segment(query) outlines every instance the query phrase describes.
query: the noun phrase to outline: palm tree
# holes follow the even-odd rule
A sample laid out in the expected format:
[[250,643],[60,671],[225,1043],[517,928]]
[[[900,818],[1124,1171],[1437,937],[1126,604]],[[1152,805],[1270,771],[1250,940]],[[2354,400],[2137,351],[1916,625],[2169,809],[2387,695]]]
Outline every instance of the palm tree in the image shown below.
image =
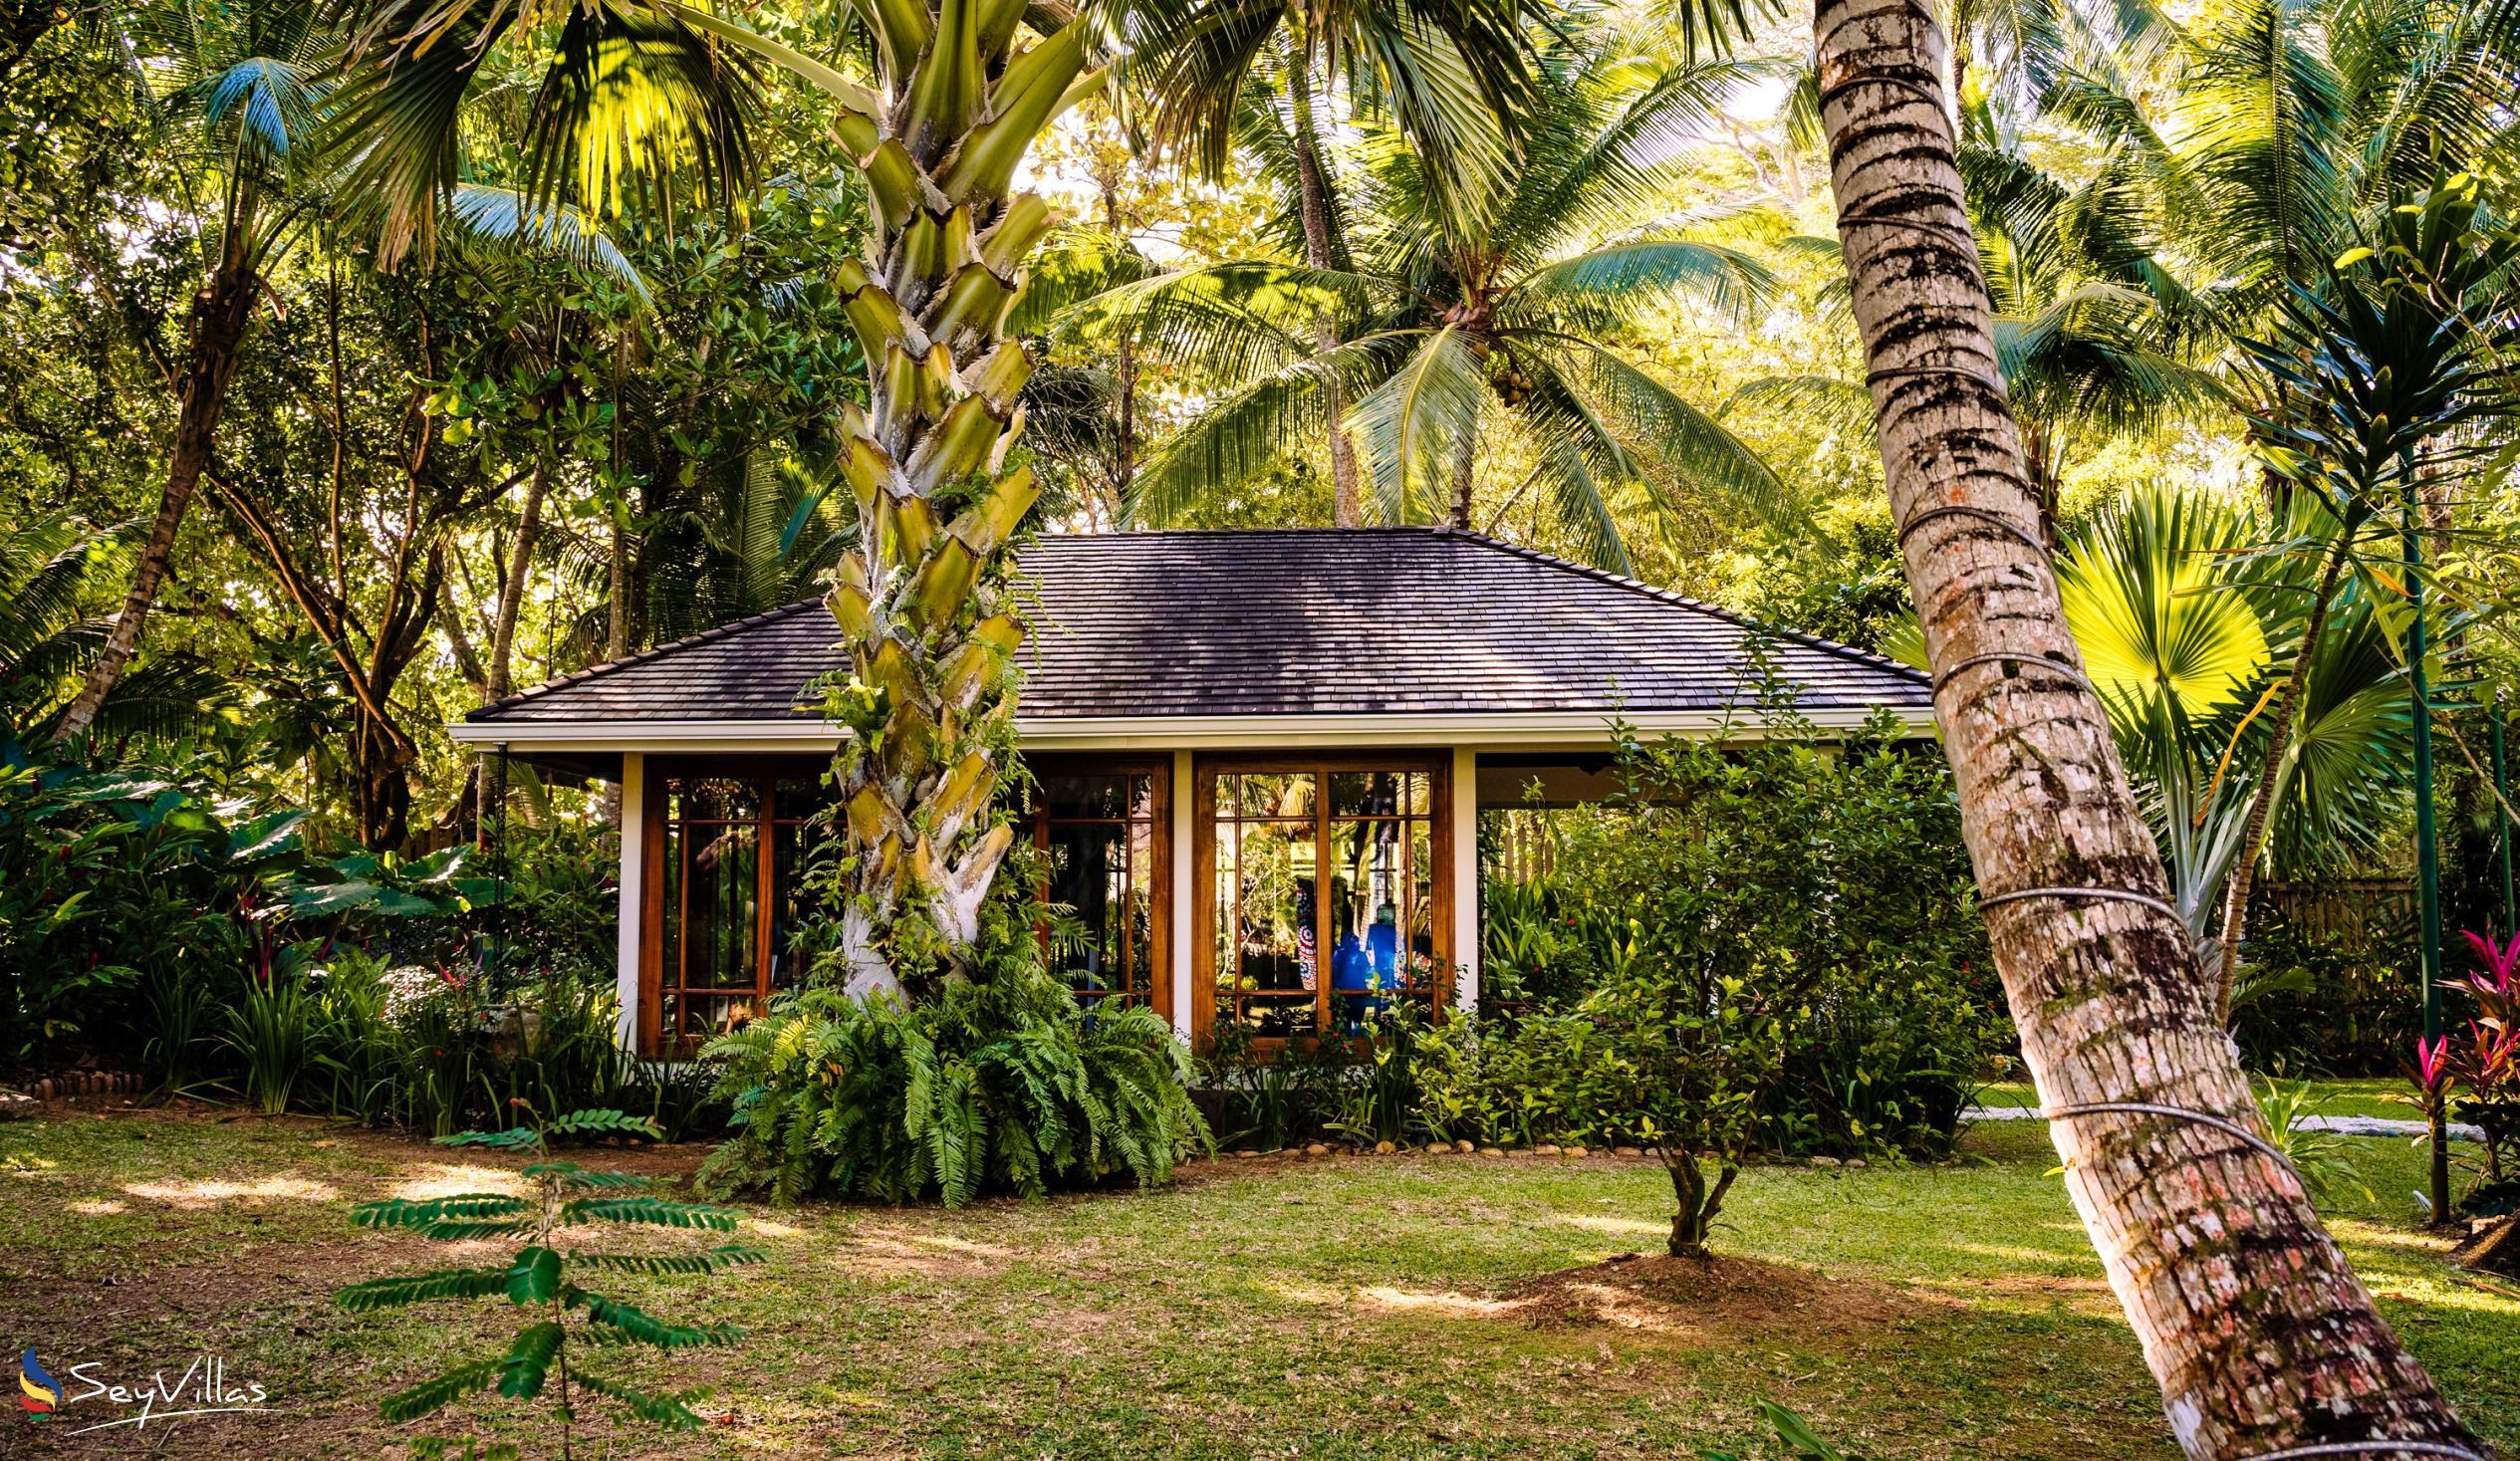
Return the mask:
[[2009,408],[1942,91],[1946,51],[1932,14],[1903,0],[1821,0],[1814,19],[1819,88],[1854,311],[1863,338],[1884,465],[1937,689],[1937,712],[1999,971],[2077,1207],[2160,1386],[2176,1437],[2189,1456],[2224,1458],[2354,1442],[2378,1456],[2392,1439],[2483,1453],[2383,1320],[2324,1227],[2298,1177],[2263,1152],[2265,1123],[2223,1029],[2111,734],[2104,701],[2089,685],[2037,528],[2037,508]]
[[2222,911],[2226,1007],[2246,926],[2247,893],[2298,715],[2339,595],[2351,585],[2364,605],[2400,598],[2406,571],[2390,520],[2421,493],[2445,491],[2481,449],[2460,428],[2514,410],[2501,363],[2512,333],[2500,319],[2503,281],[2520,250],[2520,237],[2476,230],[2480,188],[2464,173],[2383,217],[2368,244],[2351,252],[2318,295],[2295,290],[2278,306],[2282,330],[2275,342],[2250,348],[2270,380],[2269,400],[2251,421],[2279,503],[2307,526],[2288,546],[2317,566],[2294,669],[2284,683]]
[[173,545],[211,456],[247,327],[262,296],[264,274],[309,216],[304,181],[311,141],[328,106],[334,41],[311,0],[154,0],[126,18],[125,27],[166,123],[184,139],[213,198],[200,220],[206,276],[191,302],[182,357],[156,363],[179,400],[174,434],[158,510],[136,560],[126,597],[77,695],[55,725],[57,741],[85,736],[131,657],[169,563]]
[[[1344,427],[1359,443],[1377,516],[1386,522],[1444,521],[1468,530],[1482,421],[1492,411],[1513,423],[1535,462],[1515,496],[1538,491],[1590,561],[1624,572],[1629,562],[1610,505],[1612,488],[1652,481],[1656,468],[1771,512],[1784,491],[1769,468],[1724,428],[1604,342],[1680,294],[1737,313],[1767,296],[1772,279],[1747,253],[1660,230],[1621,231],[1671,179],[1678,155],[1738,84],[1768,69],[1751,62],[1710,62],[1655,71],[1619,55],[1615,36],[1553,51],[1537,78],[1525,129],[1527,156],[1507,186],[1476,216],[1443,204],[1434,160],[1388,147],[1369,174],[1371,200],[1348,211],[1386,221],[1354,239],[1355,266],[1320,270],[1252,260],[1177,272],[1113,291],[1082,308],[1074,328],[1146,335],[1237,381],[1144,466],[1132,510],[1137,519],[1162,522],[1205,493],[1231,490],[1274,462],[1289,442]],[[1343,344],[1325,354],[1306,338],[1307,321],[1330,309],[1344,317]],[[1341,385],[1357,403],[1340,419]]]
[[[2077,450],[2099,442],[2144,438],[2177,421],[2216,416],[2228,405],[2227,391],[2208,365],[2225,345],[2210,307],[2185,284],[2154,243],[2123,156],[2106,156],[2084,177],[2069,181],[2032,161],[1983,105],[1963,114],[1963,141],[1958,154],[1983,274],[1992,303],[1995,341],[2047,542],[2055,545],[2064,471]],[[1790,376],[1748,381],[1736,391],[1733,404],[1780,409],[1870,410],[1870,394],[1861,382],[1823,376]],[[1788,243],[1806,252],[1837,251],[1833,242],[1797,238]]]
[[[1190,151],[1209,176],[1221,176],[1234,141],[1253,149],[1276,176],[1293,178],[1304,261],[1316,271],[1349,267],[1332,146],[1331,94],[1342,86],[1358,111],[1386,110],[1418,153],[1436,162],[1444,179],[1460,179],[1471,196],[1501,176],[1530,83],[1520,0],[1350,0],[1297,4],[1282,0],[1157,0],[1136,7],[1132,30],[1136,52],[1150,59],[1142,86],[1152,104],[1158,140]],[[1352,445],[1337,424],[1347,414],[1343,382],[1333,373],[1327,381],[1336,524],[1351,527],[1363,522],[1359,478]],[[1327,355],[1341,343],[1335,315],[1324,308],[1311,323],[1316,349]]]
[[[834,768],[835,796],[846,808],[846,894],[838,957],[849,994],[918,997],[942,980],[972,979],[981,902],[1013,839],[994,797],[1010,730],[1021,623],[1001,592],[1007,545],[1039,493],[1029,468],[1004,469],[1031,361],[1004,326],[1032,253],[1052,225],[1048,205],[1011,184],[1035,137],[1068,107],[1104,85],[1099,62],[1111,39],[1101,13],[1003,0],[870,0],[852,9],[870,54],[873,84],[711,13],[660,0],[651,6],[569,9],[529,122],[535,191],[598,206],[670,203],[693,182],[728,201],[752,169],[753,73],[765,62],[821,90],[835,107],[833,130],[865,181],[871,218],[865,258],[839,261],[831,277],[867,361],[868,405],[845,412],[839,470],[855,498],[859,534],[838,567],[829,599],[851,667],[832,709],[849,733]],[[358,150],[353,179],[376,198],[386,261],[428,244],[436,204],[459,170],[453,118],[486,59],[530,17],[500,0],[380,0],[363,17],[367,59],[344,113]]]
[[[2058,564],[2063,606],[2089,674],[2099,689],[2166,864],[2173,898],[2206,965],[2219,970],[2232,950],[2216,936],[2228,888],[2270,827],[2287,865],[2334,864],[2374,851],[2396,806],[2411,725],[2405,679],[2388,636],[2382,599],[2358,584],[2317,586],[2327,610],[2300,611],[2313,590],[2320,555],[2262,551],[2269,539],[2327,543],[2333,526],[2305,518],[2289,536],[2212,497],[2154,488],[2115,502],[2065,543]],[[2273,762],[2273,792],[2260,795],[2260,769]]]

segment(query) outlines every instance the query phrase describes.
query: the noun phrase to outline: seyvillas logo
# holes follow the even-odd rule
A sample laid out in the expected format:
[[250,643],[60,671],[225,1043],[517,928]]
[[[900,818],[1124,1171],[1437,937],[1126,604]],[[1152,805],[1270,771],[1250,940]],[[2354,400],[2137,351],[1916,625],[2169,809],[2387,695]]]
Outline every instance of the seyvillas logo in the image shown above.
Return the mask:
[[51,1413],[64,1402],[63,1386],[43,1367],[32,1348],[22,1351],[19,1368],[21,1388],[20,1405],[31,1414],[42,1415]]
[[66,1374],[81,1387],[72,1394],[45,1368],[32,1349],[26,1349],[20,1359],[21,1406],[33,1415],[70,1419],[66,1407],[99,1400],[125,1412],[92,1422],[68,1434],[129,1426],[143,1433],[149,1425],[192,1416],[265,1412],[268,1392],[260,1383],[236,1383],[229,1378],[225,1361],[212,1353],[197,1356],[177,1375],[158,1369],[144,1382],[117,1383],[98,1374],[103,1365],[95,1361],[66,1364]]

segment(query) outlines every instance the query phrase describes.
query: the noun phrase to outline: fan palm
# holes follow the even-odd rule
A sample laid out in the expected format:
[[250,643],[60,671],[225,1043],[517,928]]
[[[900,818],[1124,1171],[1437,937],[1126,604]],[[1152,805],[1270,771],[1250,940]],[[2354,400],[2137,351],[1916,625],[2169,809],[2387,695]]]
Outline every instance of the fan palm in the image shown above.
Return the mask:
[[[2262,554],[2267,529],[2220,499],[2154,488],[2116,501],[2065,544],[2058,565],[2065,611],[2089,674],[2101,693],[2169,871],[2174,902],[2210,963],[2227,883],[2253,849],[2256,776],[2280,721],[2267,713],[2298,661],[2303,625],[2297,603],[2309,589],[2310,562]],[[2404,681],[2371,598],[2359,594],[2336,606],[2326,634],[2310,646],[2298,736],[2275,749],[2278,771],[2269,805],[2285,861],[2298,866],[2370,851],[2382,836],[2410,730]]]
[[[1538,75],[1526,122],[1527,159],[1476,218],[1444,206],[1431,182],[1437,163],[1394,144],[1382,146],[1360,178],[1373,191],[1351,214],[1385,220],[1354,239],[1355,266],[1328,270],[1249,260],[1176,272],[1114,291],[1080,308],[1071,328],[1139,334],[1235,382],[1145,465],[1131,510],[1137,520],[1163,521],[1205,493],[1230,491],[1269,466],[1289,444],[1343,427],[1356,437],[1375,511],[1384,522],[1442,521],[1470,528],[1470,489],[1485,415],[1498,411],[1518,429],[1535,462],[1517,494],[1537,491],[1589,560],[1623,572],[1629,564],[1611,508],[1611,490],[1667,474],[1770,511],[1783,496],[1773,472],[1728,431],[1606,343],[1622,328],[1683,295],[1737,313],[1769,295],[1772,276],[1744,251],[1659,230],[1626,231],[1626,222],[1654,203],[1691,139],[1737,85],[1770,69],[1757,62],[1714,62],[1658,70],[1618,56],[1609,38],[1555,53]],[[1309,320],[1335,310],[1344,343],[1325,353],[1307,336]],[[1357,403],[1339,416],[1343,387]]]

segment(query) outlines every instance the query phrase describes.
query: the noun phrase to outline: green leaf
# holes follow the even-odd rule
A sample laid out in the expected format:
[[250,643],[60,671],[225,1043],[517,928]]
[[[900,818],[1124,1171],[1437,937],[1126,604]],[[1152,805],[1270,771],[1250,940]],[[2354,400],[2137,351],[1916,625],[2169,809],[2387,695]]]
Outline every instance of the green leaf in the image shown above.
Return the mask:
[[547,1320],[519,1332],[503,1363],[498,1385],[499,1393],[510,1398],[531,1399],[542,1391],[550,1365],[558,1354],[565,1338],[562,1325]]
[[256,860],[288,851],[297,844],[297,832],[311,814],[302,808],[267,814],[239,825],[230,832],[228,842],[229,860],[240,862]]
[[355,909],[364,906],[377,896],[380,890],[374,884],[363,879],[354,878],[320,887],[292,884],[281,894],[292,916],[301,919],[314,918]]
[[463,1395],[485,1387],[499,1374],[505,1363],[504,1359],[489,1359],[460,1365],[381,1401],[380,1412],[385,1420],[398,1423],[411,1420],[438,1410]]
[[573,1265],[607,1271],[656,1275],[713,1273],[729,1267],[766,1262],[769,1256],[765,1251],[745,1245],[718,1246],[706,1252],[663,1255],[630,1255],[571,1252],[567,1259]]
[[592,1323],[614,1330],[637,1341],[662,1349],[732,1344],[741,1338],[741,1329],[730,1325],[688,1326],[671,1324],[649,1315],[631,1305],[573,1287],[566,1296],[570,1306],[584,1309]]
[[588,1169],[574,1162],[556,1161],[531,1164],[523,1169],[523,1175],[530,1177],[553,1176],[567,1186],[582,1189],[637,1189],[652,1186],[653,1178],[637,1174]]
[[541,1134],[529,1127],[518,1127],[500,1131],[466,1131],[433,1138],[435,1144],[454,1146],[481,1145],[510,1149],[524,1149],[538,1147],[541,1141]]
[[509,1275],[496,1269],[454,1269],[366,1281],[343,1288],[334,1295],[336,1305],[349,1312],[362,1313],[442,1299],[483,1297],[506,1291]]
[[547,1135],[620,1135],[661,1141],[665,1134],[651,1117],[632,1116],[616,1108],[589,1108],[570,1112],[554,1119],[544,1127]]
[[671,1202],[647,1197],[575,1199],[562,1206],[561,1222],[605,1222],[688,1229],[733,1230],[740,1215],[733,1210],[705,1204]]
[[524,1199],[506,1194],[468,1193],[421,1201],[392,1199],[360,1204],[354,1211],[354,1221],[362,1228],[423,1228],[451,1219],[490,1219],[511,1217],[527,1212],[531,1205]]
[[704,1424],[702,1418],[688,1408],[687,1401],[704,1395],[706,1390],[691,1390],[677,1396],[653,1395],[595,1374],[579,1371],[572,1377],[587,1388],[627,1406],[641,1419],[672,1429],[696,1429]]
[[530,1245],[520,1251],[505,1280],[505,1291],[512,1302],[519,1305],[547,1302],[560,1292],[562,1262],[559,1254],[542,1245]]

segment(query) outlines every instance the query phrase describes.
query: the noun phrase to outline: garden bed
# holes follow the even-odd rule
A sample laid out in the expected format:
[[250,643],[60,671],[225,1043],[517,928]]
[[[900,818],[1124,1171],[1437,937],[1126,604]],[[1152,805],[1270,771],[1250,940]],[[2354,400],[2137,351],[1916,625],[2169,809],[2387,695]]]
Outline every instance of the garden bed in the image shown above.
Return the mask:
[[[640,1280],[624,1292],[683,1317],[745,1325],[743,1345],[631,1368],[656,1384],[715,1383],[708,1432],[678,1441],[597,1425],[614,1456],[1673,1456],[1705,1445],[1760,1453],[1752,1399],[1774,1395],[1866,1454],[1895,1457],[2171,1457],[2154,1391],[2058,1184],[2038,1129],[2006,1123],[1971,1133],[1962,1162],[1936,1168],[1755,1168],[1737,1187],[1711,1268],[1659,1258],[1669,1187],[1656,1163],[1603,1156],[1498,1161],[1423,1153],[1199,1161],[1173,1189],[938,1208],[749,1207],[743,1238],[771,1251],[770,1264],[671,1292]],[[145,1446],[165,1455],[379,1456],[410,1435],[480,1433],[547,1448],[494,1397],[413,1428],[380,1421],[376,1399],[514,1328],[504,1305],[449,1305],[391,1315],[341,1314],[328,1295],[351,1280],[487,1258],[350,1226],[353,1202],[496,1183],[516,1161],[298,1118],[136,1108],[100,1096],[0,1129],[0,1319],[59,1374],[75,1363],[141,1375],[215,1352],[232,1381],[264,1384],[273,1413],[149,1426]],[[2384,1202],[2339,1216],[2339,1231],[2390,1316],[2478,1429],[2502,1446],[2520,1441],[2520,1289],[2455,1273],[2436,1240],[2402,1225],[2420,1157],[2400,1142],[2358,1141],[2357,1156]],[[99,1402],[0,1426],[0,1455],[122,1455],[142,1447],[128,1428],[71,1437]],[[697,1166],[698,1146],[617,1154],[619,1164],[671,1177]]]

